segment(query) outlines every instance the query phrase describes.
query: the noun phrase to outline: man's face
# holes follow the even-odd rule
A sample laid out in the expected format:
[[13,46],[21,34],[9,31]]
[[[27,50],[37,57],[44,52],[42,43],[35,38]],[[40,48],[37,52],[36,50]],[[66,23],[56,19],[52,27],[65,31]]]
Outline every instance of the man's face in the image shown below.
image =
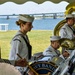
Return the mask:
[[53,41],[53,46],[56,50],[57,49],[60,47],[60,43],[57,39],[56,41]]
[[73,26],[74,24],[74,18],[70,18],[72,19],[68,19],[68,21],[69,25]]

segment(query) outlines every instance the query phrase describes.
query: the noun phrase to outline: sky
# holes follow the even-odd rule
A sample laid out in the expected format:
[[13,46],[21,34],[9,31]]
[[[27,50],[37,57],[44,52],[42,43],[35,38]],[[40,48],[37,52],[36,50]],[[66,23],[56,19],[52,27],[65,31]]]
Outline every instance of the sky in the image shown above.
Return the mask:
[[66,9],[65,9],[68,4],[68,3],[64,1],[57,4],[53,3],[49,1],[47,1],[41,4],[38,4],[34,2],[27,2],[23,4],[18,5],[20,4],[16,4],[12,2],[7,2],[3,4],[0,5],[0,15],[8,15],[11,14],[9,15],[14,14],[31,14],[44,13],[52,13],[61,12],[65,12]]

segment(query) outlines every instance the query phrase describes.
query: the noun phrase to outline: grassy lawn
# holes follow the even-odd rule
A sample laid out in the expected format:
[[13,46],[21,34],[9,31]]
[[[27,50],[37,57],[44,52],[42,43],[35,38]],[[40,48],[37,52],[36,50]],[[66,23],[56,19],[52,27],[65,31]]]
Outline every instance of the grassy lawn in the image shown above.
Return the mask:
[[[50,44],[50,36],[52,36],[53,32],[54,31],[46,30],[32,30],[32,31],[28,33],[28,34],[30,41],[31,44],[33,48],[32,52],[33,54],[39,52],[44,51]],[[11,48],[10,43],[12,38],[16,33],[18,31],[7,31],[5,32],[0,32],[0,39],[1,53],[1,57],[4,58],[8,59],[9,54],[10,50],[10,46]]]

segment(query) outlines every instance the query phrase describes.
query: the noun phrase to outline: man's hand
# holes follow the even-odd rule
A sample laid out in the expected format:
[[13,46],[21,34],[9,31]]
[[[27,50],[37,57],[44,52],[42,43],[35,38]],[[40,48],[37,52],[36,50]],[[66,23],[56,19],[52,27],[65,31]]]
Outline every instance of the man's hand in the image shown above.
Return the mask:
[[27,66],[28,63],[27,62],[25,59],[21,59],[16,61],[15,62],[15,66],[19,66],[23,67]]
[[69,52],[65,50],[63,54],[64,57],[68,58],[70,54],[69,53]]

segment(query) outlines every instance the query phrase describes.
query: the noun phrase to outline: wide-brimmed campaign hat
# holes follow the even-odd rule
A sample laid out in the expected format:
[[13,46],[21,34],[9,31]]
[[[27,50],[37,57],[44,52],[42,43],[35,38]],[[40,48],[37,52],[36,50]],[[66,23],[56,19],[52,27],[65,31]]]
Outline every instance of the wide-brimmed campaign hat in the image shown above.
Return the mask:
[[33,16],[28,15],[24,14],[20,14],[18,18],[23,21],[28,22],[33,22],[34,18]]

